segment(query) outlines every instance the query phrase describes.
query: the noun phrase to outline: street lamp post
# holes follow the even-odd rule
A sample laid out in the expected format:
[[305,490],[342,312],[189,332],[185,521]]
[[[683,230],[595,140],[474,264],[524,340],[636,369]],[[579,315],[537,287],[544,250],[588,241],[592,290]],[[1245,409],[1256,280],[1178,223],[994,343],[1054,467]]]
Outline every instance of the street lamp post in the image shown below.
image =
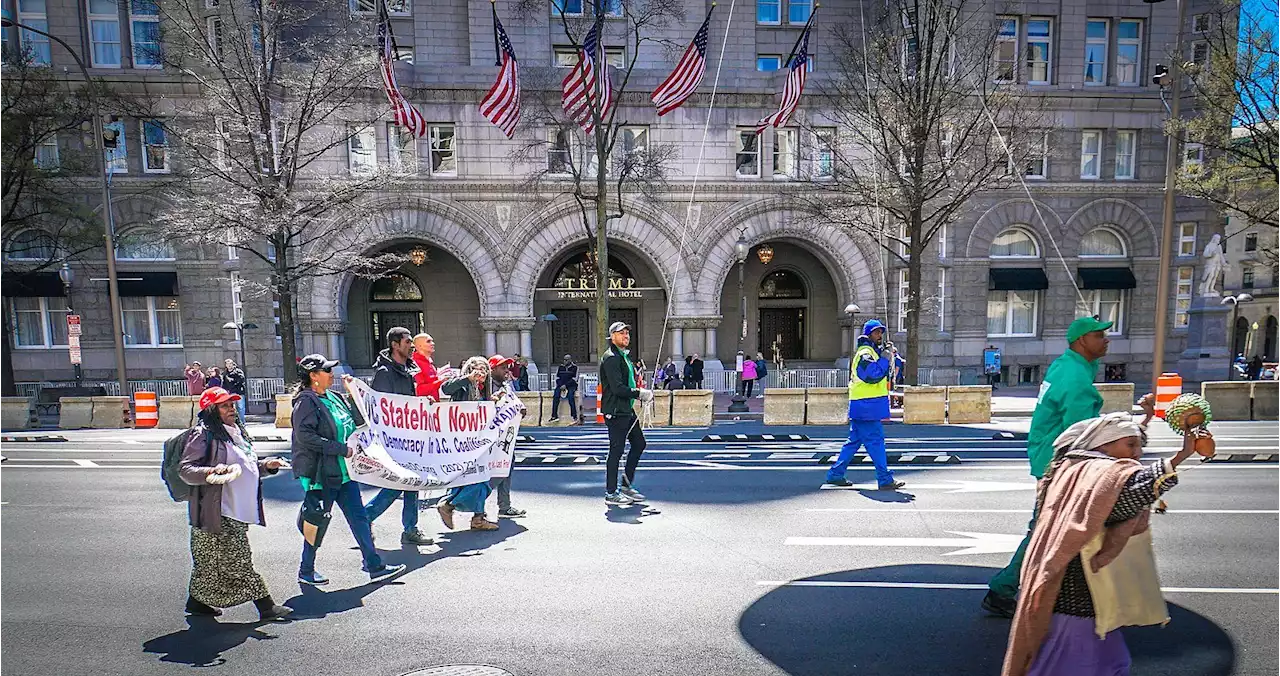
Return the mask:
[[1234,353],[1237,346],[1235,344],[1235,325],[1237,321],[1238,309],[1239,303],[1253,300],[1252,294],[1244,293],[1223,298],[1221,304],[1230,304],[1232,307],[1232,317],[1228,329],[1229,356],[1228,375],[1227,380],[1232,380],[1234,375]]
[[548,389],[554,391],[555,387],[554,373],[552,369],[555,363],[554,356],[555,349],[554,340],[554,322],[558,321],[558,317],[553,313],[549,313],[541,317],[548,327],[548,362],[547,360]]
[[234,321],[228,321],[221,327],[224,329],[235,329],[239,344],[241,360],[239,364],[241,369],[245,374],[245,378],[246,396],[248,393],[249,383],[248,379],[246,357],[246,351],[244,333],[245,329],[258,329],[257,325],[253,323],[238,323]]
[[[1175,212],[1176,174],[1180,158],[1180,130],[1174,129],[1167,132],[1167,139],[1162,234],[1159,243],[1161,249],[1158,276],[1153,357],[1152,392],[1156,391],[1159,377],[1163,370],[1164,362],[1170,287],[1170,271]],[[1177,23],[1174,55],[1169,71],[1153,78],[1164,94],[1164,77],[1172,80],[1172,100],[1168,108],[1169,120],[1176,121],[1180,119],[1181,90],[1183,73],[1181,68],[1186,0],[1175,0],[1177,7]],[[1148,4],[1157,4],[1165,0],[1143,0]]]
[[[744,344],[747,323],[746,314],[746,297],[744,289],[745,264],[749,251],[749,244],[745,238],[745,232],[740,232],[739,237],[735,245],[735,254],[738,265],[738,292],[740,300],[740,325],[738,333],[738,348],[737,352],[739,359],[745,361]],[[737,369],[739,374],[739,383],[727,412],[741,413],[749,411],[744,389],[745,386],[741,379],[741,365],[739,364]]]
[[[70,317],[75,314],[72,302],[72,285],[75,276],[72,268],[64,261],[58,273],[60,279],[64,286],[67,308],[66,308],[68,335],[69,355],[72,346],[76,344],[72,339]],[[82,367],[77,355],[73,362],[76,389],[80,388],[82,384]]]
[[101,152],[97,153],[101,168],[102,211],[108,278],[109,301],[112,320],[117,375],[121,395],[128,395],[126,365],[123,338],[122,313],[119,294],[114,245],[113,220],[111,216],[111,197],[108,176],[109,167],[105,154],[105,138],[99,97],[87,69],[79,55],[62,39],[49,33],[6,17],[0,20],[0,28],[14,27],[43,36],[59,44],[69,53],[84,77],[91,104],[94,133]]

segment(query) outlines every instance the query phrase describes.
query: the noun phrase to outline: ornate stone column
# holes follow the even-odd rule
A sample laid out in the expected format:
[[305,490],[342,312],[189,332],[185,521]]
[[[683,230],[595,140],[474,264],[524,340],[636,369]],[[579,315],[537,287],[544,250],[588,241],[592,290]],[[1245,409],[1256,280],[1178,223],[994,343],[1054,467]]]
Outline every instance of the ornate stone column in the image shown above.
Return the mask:
[[721,370],[723,367],[717,357],[716,341],[717,337],[717,329],[722,320],[721,316],[670,317],[668,323],[673,354],[679,358],[686,355],[685,338],[686,332],[697,332],[702,334],[704,347],[701,354],[706,370]]
[[507,356],[518,353],[529,360],[530,374],[538,373],[534,358],[532,343],[532,331],[536,323],[535,317],[483,317],[478,321],[485,332],[485,355],[492,355],[508,348]]

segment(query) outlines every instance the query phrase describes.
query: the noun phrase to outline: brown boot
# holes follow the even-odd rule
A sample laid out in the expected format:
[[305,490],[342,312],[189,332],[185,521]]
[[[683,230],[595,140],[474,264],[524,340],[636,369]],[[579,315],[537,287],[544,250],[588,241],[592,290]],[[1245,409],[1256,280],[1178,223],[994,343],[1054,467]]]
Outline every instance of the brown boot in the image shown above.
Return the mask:
[[476,514],[471,521],[471,530],[484,531],[493,531],[499,528],[498,524],[490,521],[486,520],[483,514]]
[[452,530],[454,527],[454,522],[453,518],[455,509],[451,503],[442,502],[437,505],[437,510],[445,526]]

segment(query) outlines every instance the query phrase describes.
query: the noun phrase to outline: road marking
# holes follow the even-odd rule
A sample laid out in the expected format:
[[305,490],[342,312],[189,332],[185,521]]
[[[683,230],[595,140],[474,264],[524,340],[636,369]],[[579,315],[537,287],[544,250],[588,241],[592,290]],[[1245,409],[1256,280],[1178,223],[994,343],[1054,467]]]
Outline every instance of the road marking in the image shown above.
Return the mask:
[[894,547],[924,547],[961,548],[957,550],[943,553],[943,556],[974,554],[1010,553],[1016,550],[1024,536],[1020,534],[1005,534],[953,531],[945,531],[962,537],[944,538],[914,537],[788,537],[783,544],[787,546]]
[[749,453],[711,453],[704,456],[708,459],[749,459],[752,455]]
[[73,461],[76,465],[80,467],[91,468],[97,468],[100,466],[92,461],[80,459],[73,459]]
[[[946,490],[950,493],[978,493],[1035,490],[1036,486],[1035,482],[1004,482],[982,481],[968,481],[958,480],[943,484],[908,484],[904,490]],[[878,484],[856,484],[846,487],[823,484],[820,490],[874,490],[878,489]]]
[[697,467],[723,469],[732,469],[732,466],[720,463],[709,462],[700,460],[679,460],[678,462]]
[[[950,508],[821,508],[807,508],[802,511],[817,513],[860,513],[864,512],[923,513],[951,513],[960,514],[979,513],[1002,514],[1029,514],[1034,510],[1028,509],[972,509]],[[1280,510],[1267,509],[1171,509],[1164,514],[1213,514],[1236,515],[1273,515],[1280,514]]]
[[[914,582],[871,582],[795,580],[793,581],[757,581],[756,586],[779,587],[861,588],[904,589],[971,590],[987,591],[990,587],[985,583],[936,583]],[[1162,592],[1167,593],[1245,594],[1249,595],[1280,594],[1280,589],[1254,588],[1168,587],[1162,587]]]

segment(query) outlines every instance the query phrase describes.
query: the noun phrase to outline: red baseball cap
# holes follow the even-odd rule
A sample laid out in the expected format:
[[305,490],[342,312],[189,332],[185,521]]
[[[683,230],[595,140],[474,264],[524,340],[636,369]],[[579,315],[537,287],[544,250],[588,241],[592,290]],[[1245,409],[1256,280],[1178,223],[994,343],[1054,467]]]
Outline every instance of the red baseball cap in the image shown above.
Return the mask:
[[514,365],[515,361],[511,358],[507,358],[500,354],[495,354],[489,358],[488,363],[491,370],[495,369],[505,364],[509,367]]
[[212,406],[231,401],[239,401],[242,397],[237,394],[233,394],[220,387],[212,387],[204,391],[201,396],[199,403],[199,409],[204,410]]

